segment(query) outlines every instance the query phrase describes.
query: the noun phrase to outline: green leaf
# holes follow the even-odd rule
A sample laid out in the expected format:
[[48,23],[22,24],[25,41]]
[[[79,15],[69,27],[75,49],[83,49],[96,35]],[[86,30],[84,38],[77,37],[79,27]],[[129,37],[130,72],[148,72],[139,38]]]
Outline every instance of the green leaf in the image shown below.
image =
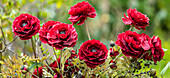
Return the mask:
[[62,51],[61,61],[62,71],[63,69],[62,73],[64,70],[64,66],[65,62],[71,55],[71,48],[67,48],[66,50]]
[[36,66],[40,65],[44,65],[41,63],[33,62],[33,64],[29,67],[29,71],[30,70]]
[[167,70],[169,66],[170,69],[170,62],[167,63],[167,64],[163,69],[160,74],[162,76],[163,78],[163,76]]

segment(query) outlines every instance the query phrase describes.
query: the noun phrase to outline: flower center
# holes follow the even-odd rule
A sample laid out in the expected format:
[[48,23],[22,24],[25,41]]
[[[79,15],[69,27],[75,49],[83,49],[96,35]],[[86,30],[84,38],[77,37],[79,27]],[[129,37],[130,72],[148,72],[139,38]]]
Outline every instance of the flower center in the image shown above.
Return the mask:
[[22,28],[23,27],[27,25],[27,23],[26,22],[22,24]]
[[59,34],[66,34],[65,31],[60,31]]
[[91,52],[97,52],[97,50],[93,48],[92,50],[91,48]]

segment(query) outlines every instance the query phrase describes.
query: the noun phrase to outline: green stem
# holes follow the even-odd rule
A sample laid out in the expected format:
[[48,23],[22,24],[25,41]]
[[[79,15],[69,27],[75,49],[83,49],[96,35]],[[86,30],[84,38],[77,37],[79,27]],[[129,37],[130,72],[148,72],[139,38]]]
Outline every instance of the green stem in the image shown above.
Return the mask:
[[137,61],[138,61],[147,53],[149,52],[146,52],[143,54],[142,55]]
[[[2,48],[3,46],[2,45],[3,43],[2,42],[4,42],[4,44],[6,46],[6,43],[5,44],[6,40],[4,35],[3,29],[2,29],[2,20],[0,22],[1,23],[0,29],[1,29],[1,34],[2,34],[2,37],[4,40],[1,41],[1,43],[0,43],[0,50],[2,50]],[[2,60],[2,52],[0,52],[0,60]],[[2,72],[1,67],[3,66],[0,64],[0,74]],[[4,49],[5,52],[5,49]],[[5,48],[7,48],[5,47]]]
[[84,22],[84,23],[86,30],[89,40],[91,40],[90,33],[89,35],[88,25],[87,27],[86,22]]
[[132,26],[128,29],[131,31],[133,27]]
[[122,53],[123,52],[119,53],[120,54],[116,56],[113,60],[114,62]]
[[[2,61],[2,52],[0,52],[0,61]],[[2,48],[2,42],[0,42],[0,51]],[[2,72],[1,68],[2,66],[0,63],[0,74]],[[1,77],[1,76],[0,75],[0,77]]]
[[[62,50],[60,50],[60,67],[61,73],[63,76],[62,72],[62,70],[63,72],[61,63],[62,55]],[[58,62],[58,61],[57,60],[57,62]]]
[[[34,52],[35,60],[37,56],[36,55],[35,49],[34,45],[33,38],[31,38],[31,42],[33,51]],[[37,65],[37,60],[36,62],[37,74],[39,76],[38,66]]]

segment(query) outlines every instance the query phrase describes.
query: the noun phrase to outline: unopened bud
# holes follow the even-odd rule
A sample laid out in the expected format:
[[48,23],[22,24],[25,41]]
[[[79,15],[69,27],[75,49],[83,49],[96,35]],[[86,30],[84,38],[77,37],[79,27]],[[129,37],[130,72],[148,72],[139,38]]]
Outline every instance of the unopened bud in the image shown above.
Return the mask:
[[115,44],[112,40],[110,43],[111,48],[112,47],[116,46],[115,45]]

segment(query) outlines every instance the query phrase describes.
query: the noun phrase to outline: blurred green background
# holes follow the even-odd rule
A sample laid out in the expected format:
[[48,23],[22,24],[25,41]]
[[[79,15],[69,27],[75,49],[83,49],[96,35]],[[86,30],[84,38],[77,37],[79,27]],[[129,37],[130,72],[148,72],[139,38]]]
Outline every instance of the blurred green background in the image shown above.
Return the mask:
[[[96,39],[100,40],[108,46],[111,40],[115,41],[117,39],[117,35],[122,32],[129,29],[131,27],[129,26],[125,26],[122,21],[123,12],[124,13],[126,13],[126,10],[130,7],[135,8],[139,11],[148,16],[150,20],[150,26],[146,28],[148,29],[146,31],[133,29],[133,31],[135,31],[139,33],[145,33],[152,37],[153,35],[157,35],[161,38],[162,42],[162,47],[166,49],[164,58],[165,59],[160,62],[158,62],[158,65],[152,67],[157,69],[157,74],[160,75],[160,73],[163,68],[170,60],[169,55],[170,57],[170,45],[169,47],[170,41],[170,10],[169,6],[170,0],[1,0],[0,5],[0,12],[1,22],[3,29],[5,32],[5,37],[7,38],[7,42],[9,42],[13,39],[12,24],[14,18],[18,16],[22,13],[28,13],[33,15],[39,18],[41,22],[41,25],[46,22],[50,20],[63,22],[66,23],[70,24],[72,23],[68,20],[69,16],[68,12],[69,8],[78,2],[87,1],[93,6],[96,10],[97,15],[96,18],[88,18],[86,22],[88,26],[90,34],[92,38],[92,39]],[[32,55],[33,53],[31,47],[30,40],[26,41],[22,41],[18,38],[9,48],[13,49],[14,50],[19,53],[26,52],[27,55]],[[74,49],[78,49],[81,44],[88,39],[84,26],[78,26],[74,25],[75,28],[78,33],[78,41]],[[165,78],[169,78],[170,69],[168,69],[164,76]],[[3,53],[4,56],[12,55],[12,53],[8,52]],[[46,48],[50,48],[46,43]],[[2,37],[2,35],[0,32],[0,37]]]

